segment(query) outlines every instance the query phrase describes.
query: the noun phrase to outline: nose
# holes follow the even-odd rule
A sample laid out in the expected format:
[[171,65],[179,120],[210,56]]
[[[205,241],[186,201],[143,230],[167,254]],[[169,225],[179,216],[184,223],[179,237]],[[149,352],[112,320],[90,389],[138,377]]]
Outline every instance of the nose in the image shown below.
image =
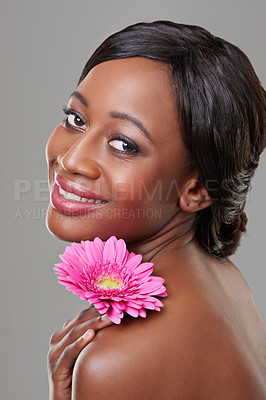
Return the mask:
[[89,143],[86,143],[87,135],[84,135],[77,140],[63,155],[58,156],[58,162],[62,166],[64,170],[73,174],[79,174],[87,177],[94,180],[98,179],[101,173],[100,168],[96,160],[96,157],[91,158],[91,154],[95,154]]

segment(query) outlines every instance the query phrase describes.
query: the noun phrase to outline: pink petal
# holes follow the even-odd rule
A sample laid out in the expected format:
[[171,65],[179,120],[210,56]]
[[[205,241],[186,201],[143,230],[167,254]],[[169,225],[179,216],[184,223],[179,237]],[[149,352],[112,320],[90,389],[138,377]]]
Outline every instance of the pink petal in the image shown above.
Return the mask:
[[163,296],[165,292],[165,288],[163,287],[161,287],[156,290],[152,290],[154,291],[150,292],[150,295],[155,296]]
[[97,262],[95,261],[98,261],[98,257],[93,254],[97,252],[95,251],[93,251],[92,246],[90,241],[86,241],[85,244],[85,249],[89,264],[93,264]]
[[[68,263],[66,264],[63,262],[61,262],[53,265],[56,265],[54,266],[60,268],[64,267],[64,265],[68,265]],[[53,268],[55,269],[57,268]]]
[[100,252],[101,255],[103,253],[104,245],[104,244],[100,238],[96,237],[94,240],[95,247],[96,246],[97,246]]
[[113,242],[115,246],[118,240],[114,235],[112,236],[108,239],[109,241],[109,239],[113,241]]
[[144,317],[142,318],[146,318],[147,314],[145,310],[146,309],[140,309],[139,312],[139,316]]
[[158,299],[157,298],[153,298],[153,301],[156,307],[164,307],[163,303]]
[[85,251],[82,245],[78,243],[72,243],[72,246],[73,252],[76,256],[78,260],[82,260],[82,263],[86,265],[88,261],[86,255]]
[[128,304],[126,305],[137,309],[141,309],[142,307],[142,303],[140,300],[139,302],[131,300],[128,300],[126,304]]
[[68,265],[65,265],[64,268],[63,274],[64,272],[64,274],[70,276],[68,277],[74,278],[81,281],[82,277],[81,271],[77,270],[75,270],[72,266]]
[[[138,280],[141,281],[145,282],[149,282],[151,278],[150,276],[153,271],[153,268],[150,269],[138,274],[137,277]],[[134,272],[135,274],[135,271]]]
[[140,263],[142,259],[142,255],[138,254],[133,256],[126,262],[125,267],[131,270],[135,269]]
[[143,272],[151,269],[152,271],[153,269],[154,264],[152,263],[146,262],[148,263],[143,263],[139,265],[139,266],[135,268],[134,273],[139,274]]
[[110,303],[110,304],[113,308],[115,312],[120,313],[121,311],[121,307],[120,309],[118,301],[117,303],[113,301],[111,302]]
[[83,292],[83,290],[76,286],[72,284],[69,284],[69,283],[65,285],[66,289],[70,291],[71,291],[75,292],[74,291],[79,293]]
[[101,300],[97,299],[99,300],[89,301],[93,303],[96,308],[99,308],[97,307],[102,308],[100,307],[105,306],[105,304],[103,304]]
[[99,302],[105,306],[108,307],[110,307],[110,302],[100,299],[99,298]]
[[80,281],[75,283],[78,284],[80,288],[84,290],[86,293],[87,289],[86,285],[85,285],[81,282]]
[[150,293],[154,291],[159,289],[162,286],[158,283],[148,282],[141,285],[141,291],[143,292],[145,291],[146,293]]
[[93,293],[89,292],[88,291],[85,295],[88,300],[91,300],[91,302],[94,302],[98,300],[99,298],[99,296]]
[[132,258],[132,257],[136,255],[134,254],[136,253],[132,252],[130,254],[129,252],[128,259],[128,260]]
[[151,302],[144,301],[143,304],[142,302],[144,308],[150,309],[153,310],[155,309],[155,305]]
[[134,308],[128,306],[125,308],[125,312],[126,312],[130,315],[134,317],[138,317],[139,314],[138,310],[137,310]]
[[126,245],[124,241],[125,240],[119,239],[116,244],[116,257],[115,261],[118,263],[122,263],[123,262],[127,251],[126,249]]
[[63,261],[67,264],[71,266],[78,271],[82,271],[83,269],[83,263],[80,262],[76,257],[71,254],[66,255],[68,256],[63,256],[61,257],[62,261]]
[[64,272],[64,266],[68,264],[62,263],[58,263],[60,264],[55,264],[55,267],[53,269],[58,272],[61,273],[59,272]]
[[103,241],[98,237],[95,237],[94,242],[96,244],[99,246],[103,249],[104,245]]
[[112,237],[108,239],[105,244],[103,254],[103,260],[105,261],[109,261],[113,262],[115,258],[115,247],[113,237]]
[[66,251],[64,254],[60,254],[59,257],[62,261],[68,264],[69,264],[67,256],[67,255]]
[[155,281],[160,282],[158,283],[164,284],[165,282],[166,281],[162,278],[157,276],[152,276],[151,278]]
[[110,320],[116,324],[120,324],[121,320],[121,318],[117,317],[117,315],[113,309],[111,308],[107,311],[107,315],[110,319]]
[[69,284],[69,281],[64,279],[59,279],[58,283],[65,286]]
[[98,303],[97,306],[95,303],[95,306],[100,313],[102,314],[106,313],[109,308],[109,307],[103,305]]
[[122,319],[124,315],[124,312],[122,311],[116,312],[118,311],[114,310],[115,312],[116,317]]
[[126,308],[126,304],[121,301],[120,301],[115,304],[119,304],[120,309],[123,310]]
[[67,246],[66,245],[64,253],[69,252],[67,251],[71,251],[71,245]]

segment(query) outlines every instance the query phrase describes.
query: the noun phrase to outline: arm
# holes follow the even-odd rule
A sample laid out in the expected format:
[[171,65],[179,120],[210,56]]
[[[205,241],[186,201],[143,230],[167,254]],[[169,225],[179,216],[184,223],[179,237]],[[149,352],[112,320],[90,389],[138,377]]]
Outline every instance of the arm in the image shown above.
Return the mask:
[[66,322],[61,330],[53,334],[50,340],[50,347],[47,360],[48,362],[49,396],[49,400],[71,400],[72,392],[72,375],[74,366],[77,358],[82,350],[91,342],[95,335],[95,332],[103,328],[111,325],[113,323],[108,319],[102,319],[99,313],[94,307],[91,307],[83,311],[75,318]]

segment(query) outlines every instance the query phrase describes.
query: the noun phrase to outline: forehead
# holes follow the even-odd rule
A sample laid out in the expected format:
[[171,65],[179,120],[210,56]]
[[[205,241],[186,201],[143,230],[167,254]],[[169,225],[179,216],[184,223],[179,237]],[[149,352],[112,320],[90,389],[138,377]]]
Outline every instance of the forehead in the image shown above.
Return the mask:
[[157,134],[159,130],[164,137],[170,133],[173,141],[179,130],[178,117],[175,101],[171,75],[171,71],[167,65],[158,61],[140,57],[128,58],[104,62],[94,67],[80,84],[78,90],[88,101],[90,106],[100,109],[104,112],[117,111],[131,114],[141,120],[141,121],[150,132],[152,136]]
[[[161,62],[142,57],[133,57],[107,61],[99,64],[92,69],[80,85],[81,89],[86,84],[95,85],[104,89],[106,84],[114,90],[123,88],[122,96],[123,92],[133,95],[132,89],[136,88],[139,90],[138,95],[145,95],[150,96],[159,94],[164,95],[173,96],[171,73],[167,65]],[[149,89],[147,93],[144,89]]]

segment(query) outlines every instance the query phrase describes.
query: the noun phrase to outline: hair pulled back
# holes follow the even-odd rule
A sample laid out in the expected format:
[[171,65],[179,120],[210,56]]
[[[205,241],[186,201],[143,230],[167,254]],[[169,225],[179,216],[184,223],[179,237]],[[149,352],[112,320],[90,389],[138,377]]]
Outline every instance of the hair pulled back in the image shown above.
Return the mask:
[[250,182],[258,165],[260,156],[265,146],[265,92],[261,85],[247,56],[236,46],[220,38],[216,37],[201,27],[174,23],[169,21],[157,21],[150,23],[139,23],[128,27],[106,39],[93,54],[85,66],[80,78],[79,84],[93,67],[105,61],[137,56],[151,58],[168,64],[172,72],[173,88],[180,120],[180,125],[184,143],[190,152],[193,165],[197,168],[201,180],[213,201],[212,205],[198,212],[196,220],[196,237],[201,246],[215,257],[226,257],[234,253],[240,241],[242,233],[246,231],[247,218],[244,210],[246,199],[250,186]]

